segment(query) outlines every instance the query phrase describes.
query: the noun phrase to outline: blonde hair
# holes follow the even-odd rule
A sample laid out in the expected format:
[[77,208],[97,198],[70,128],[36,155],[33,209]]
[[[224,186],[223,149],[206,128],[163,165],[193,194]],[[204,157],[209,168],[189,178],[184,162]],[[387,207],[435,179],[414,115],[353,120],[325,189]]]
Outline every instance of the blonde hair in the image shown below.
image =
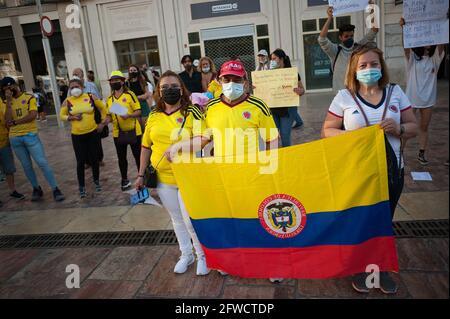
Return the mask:
[[389,83],[389,76],[387,66],[384,57],[383,51],[376,47],[366,46],[363,45],[353,51],[348,66],[345,81],[345,85],[352,94],[356,94],[360,88],[360,84],[357,79],[357,75],[358,63],[361,56],[369,52],[373,52],[378,54],[381,66],[382,76],[378,83],[379,87],[383,90]]
[[215,65],[212,59],[208,57],[202,57],[199,62],[198,71],[198,72],[202,73],[202,64],[205,60],[206,61],[210,64],[211,71],[210,72],[214,74],[217,74],[217,70]]

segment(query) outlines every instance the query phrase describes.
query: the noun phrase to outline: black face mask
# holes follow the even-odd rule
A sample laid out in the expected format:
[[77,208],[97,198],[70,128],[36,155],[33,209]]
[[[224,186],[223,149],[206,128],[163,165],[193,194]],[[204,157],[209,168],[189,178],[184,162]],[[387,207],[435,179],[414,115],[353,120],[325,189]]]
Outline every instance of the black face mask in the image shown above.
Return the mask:
[[175,105],[181,98],[181,93],[180,89],[178,89],[168,88],[170,89],[166,89],[162,90],[162,101],[170,105]]
[[130,72],[129,74],[131,78],[137,78],[139,75],[139,73],[137,72]]
[[115,83],[111,83],[111,85],[110,83],[111,89],[116,91],[121,89],[122,88],[122,84],[119,82]]
[[350,48],[349,49],[353,47],[354,43],[354,39],[352,38],[351,38],[347,39],[347,40],[343,42],[343,44],[346,48]]

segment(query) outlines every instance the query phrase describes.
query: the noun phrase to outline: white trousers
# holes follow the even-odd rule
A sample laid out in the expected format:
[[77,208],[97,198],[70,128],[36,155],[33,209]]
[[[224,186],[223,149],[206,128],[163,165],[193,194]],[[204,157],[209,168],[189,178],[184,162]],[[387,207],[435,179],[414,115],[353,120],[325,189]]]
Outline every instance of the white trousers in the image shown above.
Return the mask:
[[194,248],[198,258],[204,258],[204,252],[193,227],[191,220],[188,214],[178,188],[175,186],[159,183],[157,189],[158,194],[164,206],[170,215],[175,233],[177,238],[182,256],[187,256],[192,255],[192,249]]

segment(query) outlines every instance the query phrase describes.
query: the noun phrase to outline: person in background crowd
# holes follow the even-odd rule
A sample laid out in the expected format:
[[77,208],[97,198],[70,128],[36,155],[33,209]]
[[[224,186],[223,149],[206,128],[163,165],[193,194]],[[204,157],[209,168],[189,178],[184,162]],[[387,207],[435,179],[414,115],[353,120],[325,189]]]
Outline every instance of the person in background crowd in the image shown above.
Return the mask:
[[[280,132],[282,143],[282,147],[287,147],[292,145],[292,140],[291,135],[293,123],[297,121],[297,125],[303,125],[303,121],[299,115],[297,107],[286,107],[284,108],[272,108],[271,110],[273,114],[274,119]],[[288,68],[292,67],[289,56],[281,49],[277,49],[272,53],[271,58],[270,67],[271,69]],[[294,88],[294,92],[300,96],[304,95],[305,91],[299,74],[298,77],[298,87]]]
[[128,71],[129,76],[126,84],[129,89],[135,94],[139,101],[141,108],[141,115],[140,122],[142,127],[145,127],[145,124],[150,112],[150,107],[147,101],[150,97],[148,90],[148,85],[145,77],[136,65],[130,65]]
[[65,101],[68,95],[69,88],[68,87],[65,81],[61,80],[58,81],[59,92],[60,100],[61,104]]
[[[2,172],[6,177],[7,184],[10,191],[10,197],[20,200],[24,199],[26,197],[24,195],[17,192],[15,184],[14,175],[16,171],[12,150],[9,141],[9,132],[6,121],[5,116],[6,109],[6,105],[0,97],[0,167]],[[1,200],[0,205],[1,207]]]
[[154,83],[155,87],[156,87],[160,79],[160,73],[156,70],[153,68],[151,68],[151,71],[154,79]]
[[270,61],[269,56],[267,51],[263,49],[259,51],[257,56],[258,64],[256,68],[256,71],[262,71],[269,70],[270,68]]
[[[327,36],[328,36],[329,27],[333,21],[333,8],[329,7],[327,11],[328,18],[322,29],[318,39],[318,42],[322,49],[328,56],[330,58],[332,67],[331,69],[333,77],[333,90],[336,94],[340,90],[345,89],[345,77],[348,64],[351,55],[355,47],[354,35],[355,25],[343,25],[339,27],[339,36],[340,44],[336,44],[330,41]],[[365,37],[358,42],[358,44],[362,45],[368,42],[373,42],[377,36],[378,28],[372,28]]]
[[[89,81],[85,81],[84,76],[84,72],[81,68],[77,68],[73,70],[72,74],[73,78],[77,79],[76,78],[80,79],[83,83],[84,89],[84,93],[88,93],[94,95],[98,98],[100,98],[101,94],[99,93],[96,85],[95,84],[95,83]],[[69,95],[70,97],[70,93],[69,91]]]
[[[96,80],[94,71],[90,70],[87,73],[87,82],[93,83],[95,86],[99,95],[96,97],[99,98],[101,101],[103,98],[101,91],[101,87],[100,82]],[[92,93],[90,94],[94,94],[96,93]],[[90,85],[89,83],[88,85]],[[90,93],[89,91],[88,93]]]
[[[374,42],[359,47],[353,51],[349,64],[345,83],[348,89],[339,91],[331,105],[322,130],[322,137],[326,138],[336,136],[346,132],[363,128],[367,126],[379,124],[384,131],[387,138],[386,142],[389,182],[389,197],[392,219],[403,189],[404,181],[404,164],[402,158],[401,141],[416,137],[418,127],[409,99],[398,85],[390,85],[388,71],[382,51],[377,48]],[[388,294],[396,294],[398,287],[387,272],[381,272],[380,277],[381,292]],[[366,284],[367,273],[354,275],[352,285],[355,290],[362,293],[368,293],[369,289]]]
[[208,88],[210,83],[217,77],[217,71],[214,63],[211,58],[207,57],[203,57],[200,59],[200,63],[198,68],[198,72],[200,72],[202,76],[202,92],[208,92]]
[[[106,123],[113,122],[113,137],[118,159],[119,166],[121,174],[121,188],[123,192],[131,186],[128,176],[128,171],[127,150],[129,144],[138,170],[140,166],[140,155],[141,149],[142,129],[139,120],[141,116],[141,110],[139,101],[134,93],[127,88],[124,75],[119,71],[112,71],[109,81],[111,88],[111,94],[106,101],[106,105],[108,109],[108,115]],[[127,114],[123,115],[118,115],[111,113],[112,104],[117,104],[127,109]]]
[[150,109],[151,110],[153,110],[155,108],[156,104],[154,97],[154,87],[152,83],[146,73],[142,71],[142,75],[143,75],[147,84],[148,94],[147,104],[149,105]]
[[202,77],[201,73],[196,71],[193,65],[193,60],[190,55],[186,55],[182,57],[181,63],[186,70],[179,74],[179,75],[182,80],[190,93],[202,93]]
[[[432,111],[433,107],[436,103],[437,97],[437,78],[439,69],[442,62],[445,57],[445,45],[439,45],[437,46],[430,46],[408,49],[404,49],[407,68],[407,86],[406,93],[413,105],[414,112],[417,118],[420,113],[420,122],[419,143],[420,147],[417,159],[422,166],[430,164],[425,155],[428,148],[429,128],[432,116]],[[403,30],[406,21],[402,18],[400,23]]]
[[[77,79],[72,79],[69,84],[71,96],[64,101],[60,112],[61,120],[71,122],[71,127],[72,141],[77,163],[77,175],[79,187],[79,192],[81,199],[87,196],[85,184],[85,165],[88,161],[92,169],[93,181],[95,185],[96,193],[102,190],[100,183],[99,154],[99,145],[100,133],[106,125],[106,116],[107,112],[106,107],[103,102],[93,95],[83,92],[84,87],[82,81]],[[102,122],[98,125],[95,120],[95,107],[100,112]]]
[[173,226],[179,245],[181,256],[175,266],[174,272],[180,274],[185,273],[190,265],[196,261],[192,250],[194,246],[197,257],[197,275],[204,276],[210,272],[207,266],[204,252],[195,232],[183,202],[170,164],[165,154],[173,142],[173,129],[179,131],[177,141],[181,138],[192,138],[201,133],[201,129],[196,132],[194,122],[198,123],[200,129],[204,120],[201,113],[196,107],[191,105],[189,98],[189,93],[179,76],[175,72],[168,71],[162,75],[156,91],[156,96],[158,101],[156,110],[151,113],[142,142],[141,165],[135,187],[139,190],[144,187],[143,180],[144,172],[148,166],[150,157],[152,166],[157,170],[158,185],[157,192],[164,206],[170,214]]
[[55,201],[59,202],[65,200],[64,196],[58,187],[52,170],[46,158],[43,146],[39,138],[36,122],[37,110],[36,99],[32,95],[22,92],[15,80],[9,77],[5,77],[0,84],[6,99],[6,109],[5,116],[9,130],[10,143],[14,152],[21,163],[27,177],[33,187],[32,201],[39,201],[43,196],[43,192],[38,182],[32,163],[32,157],[43,173],[43,174],[53,191],[53,196]]
[[41,87],[34,87],[32,90],[37,103],[38,108],[38,112],[37,121],[46,122],[47,122],[46,116],[46,112],[45,111],[47,107],[47,98],[44,91],[39,88]]

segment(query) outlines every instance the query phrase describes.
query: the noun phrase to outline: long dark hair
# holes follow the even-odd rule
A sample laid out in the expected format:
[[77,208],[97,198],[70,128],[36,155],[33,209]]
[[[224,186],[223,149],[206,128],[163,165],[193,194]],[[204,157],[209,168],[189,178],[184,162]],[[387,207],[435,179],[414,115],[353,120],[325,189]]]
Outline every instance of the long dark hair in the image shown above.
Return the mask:
[[[145,93],[147,90],[147,82],[143,74],[138,66],[131,64],[128,68],[128,72],[130,69],[131,68],[136,68],[136,69],[138,73],[138,77],[137,79],[143,92]],[[129,76],[127,80],[128,83],[131,83],[131,77]]]
[[174,72],[169,70],[164,73],[160,78],[156,87],[154,96],[156,101],[156,112],[165,112],[165,104],[161,97],[160,91],[161,89],[160,85],[163,79],[169,77],[173,77],[177,79],[180,84],[182,90],[182,94],[180,102],[181,109],[181,113],[185,116],[187,115],[187,109],[191,104],[190,97],[190,93],[182,80],[178,74]]
[[[412,48],[412,49],[416,56],[419,61],[423,59],[425,52],[425,47],[415,47],[417,48]],[[437,47],[435,46],[430,46],[429,53],[429,57],[435,56],[434,55]]]
[[283,60],[284,66],[284,68],[291,68],[292,66],[291,61],[289,57],[282,49],[277,49],[271,54],[276,56],[280,59]]

